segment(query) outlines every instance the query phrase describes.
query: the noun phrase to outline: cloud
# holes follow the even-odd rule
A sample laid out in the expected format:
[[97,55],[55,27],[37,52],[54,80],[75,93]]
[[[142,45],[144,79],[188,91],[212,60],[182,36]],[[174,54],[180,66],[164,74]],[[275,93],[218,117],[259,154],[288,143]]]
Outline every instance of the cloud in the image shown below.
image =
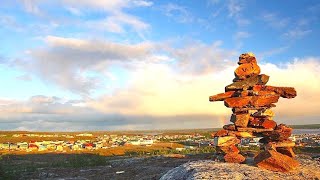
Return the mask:
[[[187,72],[183,73],[177,73],[174,68],[167,65],[145,65],[131,74],[132,78],[129,85],[126,89],[119,90],[110,95],[105,95],[88,102],[88,106],[92,107],[104,113],[118,113],[131,116],[135,116],[158,117],[160,122],[162,117],[171,117],[173,122],[176,116],[195,117],[202,117],[206,116],[216,122],[216,125],[221,124],[221,118],[228,121],[231,110],[225,107],[222,102],[218,102],[212,103],[208,102],[208,97],[224,91],[224,87],[232,82],[234,69],[238,66],[236,65],[229,65],[221,69],[217,69],[206,74],[189,75]],[[319,58],[306,58],[302,59],[296,59],[287,64],[277,65],[269,63],[260,65],[263,73],[270,75],[270,80],[267,85],[295,87],[298,93],[297,97],[293,99],[281,99],[274,110],[278,116],[274,118],[278,122],[284,122],[288,124],[303,124],[300,117],[305,117],[304,123],[312,123],[317,113],[320,100],[320,88],[319,69],[320,63]],[[196,128],[199,121],[195,120],[192,122]],[[210,121],[203,121],[212,127]],[[155,75],[161,74],[160,77]],[[181,123],[185,122],[181,119]]]
[[23,28],[17,21],[15,17],[14,16],[6,15],[2,15],[4,14],[0,15],[0,24],[3,28],[7,29],[11,29],[17,31],[21,31]]
[[247,32],[243,31],[240,31],[236,33],[234,37],[236,40],[247,38],[251,36],[251,34]]
[[189,23],[194,21],[194,17],[192,16],[191,11],[190,13],[186,7],[171,3],[169,3],[161,8],[161,10],[166,16],[171,18],[180,23]]
[[78,16],[82,16],[83,14],[80,10],[72,7],[66,7],[66,10],[70,12],[72,14]]
[[230,0],[228,4],[228,8],[229,14],[230,17],[234,17],[239,16],[239,15],[243,8],[242,5],[241,5],[234,0]]
[[111,1],[107,0],[93,0],[89,1],[85,0],[61,0],[61,3],[65,5],[77,8],[87,8],[87,10],[90,9],[104,10],[110,12],[118,12],[122,10],[123,8],[142,7],[148,7],[153,5],[154,4],[150,1],[142,0],[130,0],[132,1],[126,0],[115,0]]
[[[320,58],[316,57],[311,57],[307,58],[301,59],[296,58],[292,61],[286,64],[279,66],[268,64],[261,68],[264,71],[261,73],[271,74],[270,80],[268,84],[278,86],[285,86],[294,87],[297,91],[297,97],[293,99],[281,99],[276,108],[273,109],[276,111],[276,119],[282,120],[281,118],[285,119],[287,122],[297,124],[312,123],[312,121],[308,122],[309,120],[313,120],[313,123],[316,123],[314,117],[316,117],[320,100],[320,79],[318,75],[320,72]],[[299,121],[303,116],[304,118],[303,122]]]
[[307,30],[305,30],[297,28],[296,29],[292,29],[285,33],[284,32],[284,36],[289,37],[287,38],[292,38],[296,39],[301,38],[307,35],[313,31],[309,29]]
[[0,65],[5,64],[6,64],[7,60],[0,54]]
[[200,42],[196,42],[192,41],[194,42],[187,43],[180,48],[172,48],[166,49],[170,54],[171,57],[176,60],[176,70],[182,72],[189,74],[204,74],[215,71],[219,69],[223,69],[230,61],[231,57],[236,56],[237,52],[233,50],[230,50],[221,48],[222,41],[216,41],[208,45]]
[[142,21],[138,18],[134,16],[128,14],[122,13],[115,13],[101,20],[92,20],[87,22],[87,27],[94,27],[94,29],[116,33],[125,33],[127,28],[124,27],[129,26],[130,26],[138,33],[143,32],[149,29],[150,25]]
[[[215,85],[208,86],[209,82],[214,82],[213,78],[217,80],[215,83],[219,82],[218,78],[225,75],[227,71],[215,72],[217,76],[213,76],[213,72],[209,74],[196,76],[185,73],[178,74],[169,67],[165,65],[147,65],[143,66],[131,75],[132,79],[127,89],[119,90],[110,95],[104,96],[89,103],[89,105],[103,112],[108,112],[134,115],[161,116],[202,115],[207,115],[211,112],[213,114],[220,115],[227,110],[223,108],[219,103],[210,105],[208,101],[208,96],[213,93],[218,92],[223,90],[223,86],[219,87]],[[232,71],[228,69],[231,75],[232,77]],[[157,74],[161,74],[161,76],[154,76]]]
[[[66,26],[71,24],[74,26],[78,26],[81,28],[86,28],[96,30],[101,30],[114,33],[123,33],[127,32],[129,26],[135,31],[142,37],[144,32],[151,26],[139,18],[131,14],[125,12],[125,9],[130,9],[140,7],[148,7],[153,5],[152,1],[140,0],[135,0],[131,1],[127,0],[94,0],[90,1],[84,0],[66,0],[48,1],[28,0],[24,0],[24,7],[26,12],[31,13],[38,16],[44,18],[47,22],[49,18],[49,20],[58,24],[62,24]],[[68,16],[62,15],[62,17],[55,17],[50,14],[50,8],[57,6],[62,7],[68,12]],[[92,18],[92,14],[97,14],[98,12],[99,16],[97,16],[92,20],[87,20],[90,18],[83,18],[85,21],[85,23],[79,21],[78,16],[87,17]],[[71,14],[77,17],[69,16]]]
[[153,5],[152,1],[138,0],[129,1],[127,0],[115,0],[111,1],[107,0],[103,1],[97,0],[89,1],[83,0],[79,1],[71,0],[64,0],[62,4],[68,7],[72,6],[71,7],[73,12],[77,11],[81,13],[92,10],[102,10],[108,14],[104,18],[96,20],[91,20],[86,23],[88,27],[92,27],[96,29],[103,30],[115,33],[126,33],[126,26],[132,27],[141,37],[143,32],[148,29],[150,25],[144,22],[137,17],[124,12],[124,9],[139,7],[148,7]]
[[181,128],[181,122],[182,120],[185,128],[193,128],[195,120],[196,121],[202,120],[198,123],[198,127],[207,127],[207,124],[216,116],[200,115],[189,115],[167,116],[137,115],[105,113],[99,112],[86,106],[79,107],[74,105],[80,101],[74,100],[65,100],[57,97],[38,95],[31,97],[25,101],[19,101],[7,99],[0,99],[0,118],[1,130],[14,130],[49,131],[55,131],[106,130],[118,130],[157,129],[177,129]]
[[54,96],[52,96],[36,95],[31,97],[27,100],[25,101],[21,100],[7,99],[0,99],[0,114],[2,115],[19,114],[23,113],[32,114],[72,114],[79,113],[87,111],[88,110],[75,104],[79,104],[79,101],[72,100],[72,101],[65,100]]
[[302,18],[298,19],[293,23],[291,28],[284,33],[283,34],[284,37],[289,39],[292,40],[299,39],[304,37],[313,32],[312,31],[312,30],[310,26],[309,26],[312,21],[314,21],[314,19],[310,18]]
[[272,55],[280,54],[286,51],[291,47],[289,46],[285,46],[281,47],[275,48],[265,51],[262,52],[257,54],[261,59],[265,59],[267,57],[274,56]]
[[3,106],[4,106],[16,103],[16,100],[14,100],[6,98],[0,98],[0,107]]
[[41,12],[38,6],[38,4],[41,2],[38,0],[23,0],[23,4],[26,11],[27,12],[32,14],[39,15],[41,14]]
[[[209,72],[224,67],[224,63],[228,63],[229,57],[235,56],[236,52],[223,49],[220,47],[221,43],[220,40],[209,45],[195,42],[191,43],[180,48],[171,48],[169,44],[158,45],[150,42],[146,42],[135,44],[125,44],[106,41],[94,40],[87,40],[72,38],[49,36],[44,39],[48,46],[41,48],[30,50],[30,57],[23,60],[17,60],[13,62],[17,67],[25,71],[27,76],[34,75],[41,78],[44,81],[50,82],[72,92],[86,96],[90,96],[92,90],[104,88],[105,86],[103,80],[110,77],[110,67],[115,66],[121,66],[129,71],[137,65],[147,63],[153,63],[160,62],[169,63],[168,61],[177,60],[171,65],[175,66],[177,71],[190,74],[200,74]],[[166,52],[168,55],[161,55],[161,52]]]
[[291,22],[290,18],[280,17],[277,14],[273,13],[265,13],[262,15],[262,19],[270,26],[276,29],[288,29],[286,32],[281,35],[289,39],[298,39],[303,37],[311,33],[313,31],[308,27],[313,18],[302,18],[298,19],[293,22]]
[[29,75],[25,74],[23,75],[17,76],[16,79],[23,81],[32,81],[32,77]]
[[39,15],[40,9],[39,11],[39,6],[44,7],[47,5],[60,5],[66,7],[71,7],[72,11],[76,10],[77,11],[80,9],[88,11],[93,10],[100,10],[110,12],[118,12],[122,10],[123,8],[138,7],[147,7],[152,5],[153,3],[149,1],[141,0],[135,0],[131,1],[125,0],[115,0],[111,1],[107,0],[89,0],[91,1],[85,0],[58,0],[54,2],[51,2],[46,0],[42,1],[36,0],[23,0],[23,4],[26,12],[32,13],[36,15]]
[[243,44],[242,40],[250,37],[252,35],[248,32],[244,31],[240,31],[236,32],[236,33],[233,38],[236,43],[236,48],[239,49],[241,48]]
[[320,3],[316,3],[316,4],[309,5],[306,9],[308,10],[306,11],[309,11],[314,14],[317,15],[315,14],[319,14],[320,7]]
[[265,13],[262,15],[262,19],[270,26],[277,29],[281,29],[287,27],[289,25],[290,19],[288,18],[282,18],[277,15],[278,14],[272,13]]
[[219,4],[220,2],[220,0],[207,0],[207,4],[208,6],[213,5]]
[[[42,78],[42,80],[50,82],[70,91],[86,95],[90,94],[90,91],[102,85],[102,81],[101,80],[105,78],[104,74],[110,65],[112,63],[122,61],[126,62],[144,60],[151,52],[153,48],[153,44],[148,42],[135,44],[125,44],[96,40],[85,40],[72,38],[68,38],[52,36],[45,37],[45,40],[47,47],[31,50],[30,57],[23,60],[18,60],[14,61],[16,66],[30,74],[36,75],[38,77]],[[94,75],[90,75],[90,73],[94,73]]]
[[[234,69],[237,67],[236,60],[231,64],[227,63],[223,68],[215,68],[205,73],[195,73],[177,70],[178,66],[173,66],[170,61],[165,63],[159,62],[145,63],[141,61],[135,63],[130,68],[128,86],[116,90],[111,94],[107,93],[98,97],[84,100],[69,100],[56,97],[39,95],[31,97],[25,101],[5,99],[0,99],[0,117],[1,129],[53,130],[106,130],[143,129],[188,128],[220,127],[228,122],[232,111],[225,107],[222,102],[210,103],[207,97],[224,91],[224,87],[232,82]],[[263,74],[271,75],[267,85],[295,87],[299,96],[293,99],[281,99],[273,109],[276,113],[275,120],[279,123],[295,124],[314,123],[318,122],[317,116],[320,99],[320,80],[318,75],[320,67],[320,58],[315,57],[297,58],[285,64],[259,63]],[[224,51],[228,53],[233,54],[233,51]],[[204,48],[198,48],[201,53]],[[196,44],[194,48],[200,46]]]
[[148,7],[153,5],[153,2],[149,1],[141,0],[136,0],[132,1],[133,4],[137,6],[141,6]]
[[262,18],[270,27],[281,30],[286,29],[286,32],[283,33],[282,36],[289,39],[298,39],[303,37],[311,33],[312,31],[309,27],[310,22],[315,20],[313,18],[309,18],[305,17],[303,18],[295,19],[295,21],[290,20],[290,18],[282,17],[281,17],[275,13],[263,13]]
[[241,2],[236,0],[229,0],[227,5],[227,9],[229,13],[228,15],[229,17],[234,19],[237,24],[237,25],[241,26],[245,26],[250,24],[251,23],[250,20],[247,19],[243,17],[242,13],[242,9],[243,11],[245,5]]

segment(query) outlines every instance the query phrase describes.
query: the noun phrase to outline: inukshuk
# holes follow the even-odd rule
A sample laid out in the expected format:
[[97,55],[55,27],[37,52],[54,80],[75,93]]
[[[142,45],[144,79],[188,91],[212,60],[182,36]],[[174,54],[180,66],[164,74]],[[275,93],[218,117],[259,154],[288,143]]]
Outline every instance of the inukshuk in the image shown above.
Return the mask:
[[263,144],[261,148],[263,151],[254,158],[254,162],[259,167],[275,171],[280,171],[284,172],[292,170],[300,164],[293,159],[295,155],[291,148],[296,144],[290,140],[292,129],[283,124],[278,125],[273,119],[274,114],[270,108],[276,107],[274,103],[278,102],[279,97],[288,98],[293,98],[297,95],[295,89],[291,87],[282,87],[266,86],[270,76],[264,74],[260,74],[260,68],[253,53],[240,54],[238,65],[240,66],[235,70],[235,77],[232,84],[225,87],[225,93],[221,93],[210,97],[209,101],[224,101],[225,106],[232,109],[231,121],[233,124],[224,125],[223,129],[214,134],[214,140],[218,150],[222,154],[225,161],[228,162],[240,163],[245,161],[245,157],[241,155],[239,150],[236,145],[240,143],[240,138],[257,137],[262,137],[259,142]]

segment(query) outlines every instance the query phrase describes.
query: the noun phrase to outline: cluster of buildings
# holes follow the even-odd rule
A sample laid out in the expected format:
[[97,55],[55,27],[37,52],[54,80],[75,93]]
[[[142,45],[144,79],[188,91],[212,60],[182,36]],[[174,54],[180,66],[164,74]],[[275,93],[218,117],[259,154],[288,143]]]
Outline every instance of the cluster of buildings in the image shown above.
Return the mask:
[[69,138],[71,140],[31,140],[27,142],[20,142],[14,143],[10,142],[0,143],[0,150],[15,151],[28,151],[26,152],[35,151],[62,151],[60,152],[79,150],[90,150],[105,149],[113,147],[123,146],[128,145],[140,145],[149,146],[153,144],[155,140],[150,136],[132,136],[120,135],[122,136],[114,135],[108,135],[94,136],[88,133],[81,134],[72,135],[64,134],[15,134],[11,136],[15,138],[24,137],[29,137],[30,140],[34,137],[40,137],[36,139],[41,139],[41,137],[51,138],[54,139],[64,137],[64,139]]
[[[212,138],[204,136],[200,134],[174,134],[170,135],[164,134],[142,135],[111,135],[107,134],[101,135],[94,135],[90,133],[72,134],[39,134],[31,133],[29,134],[16,134],[10,135],[14,138],[26,137],[38,139],[44,138],[57,139],[68,139],[66,140],[33,140],[15,143],[9,142],[0,143],[0,150],[5,151],[24,151],[28,152],[35,151],[58,151],[63,152],[70,151],[93,150],[112,148],[114,147],[131,145],[136,146],[150,146],[157,142],[182,142],[188,147],[192,147],[215,146]],[[295,142],[297,146],[313,147],[320,146],[320,134],[302,134],[298,135],[293,135],[289,138]],[[260,137],[254,138],[242,138],[240,145],[241,147],[259,146]],[[8,135],[0,134],[0,137],[5,137]]]
[[[292,135],[289,139],[294,142],[295,142],[296,146],[307,147],[319,147],[320,145],[320,134],[298,134],[296,135]],[[262,144],[258,141],[262,138],[260,137],[256,137],[254,138],[242,138],[240,144],[240,146],[245,147],[255,146],[259,146]]]
[[296,146],[313,147],[315,147],[320,146],[320,134],[299,134],[301,135],[296,135],[294,139],[296,143]]
[[[31,140],[23,142],[16,142],[18,143],[8,142],[0,143],[0,151],[24,151],[28,152],[37,151],[47,151],[51,152],[56,151],[64,152],[68,151],[91,150],[106,149],[121,146],[126,146],[130,145],[137,146],[150,146],[157,142],[177,142],[186,141],[194,143],[197,147],[200,142],[202,146],[209,144],[210,140],[199,134],[198,133],[190,135],[188,134],[175,134],[169,135],[165,134],[133,135],[111,135],[107,134],[101,135],[94,135],[90,133],[72,134],[47,134],[25,133],[16,134],[10,135],[10,137],[17,138],[27,137],[27,139],[68,139],[66,140]],[[5,137],[8,135],[0,134],[1,137]]]

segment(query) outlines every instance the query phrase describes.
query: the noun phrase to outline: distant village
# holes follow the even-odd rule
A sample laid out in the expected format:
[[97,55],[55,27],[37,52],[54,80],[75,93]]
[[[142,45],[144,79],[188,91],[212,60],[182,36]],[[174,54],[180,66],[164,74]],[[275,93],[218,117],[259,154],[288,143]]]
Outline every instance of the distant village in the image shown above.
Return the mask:
[[[197,133],[190,135],[191,134],[177,135],[166,135],[162,134],[146,135],[112,135],[107,134],[103,135],[94,135],[90,133],[83,133],[71,135],[69,134],[49,134],[22,133],[10,135],[13,138],[17,138],[28,137],[28,139],[36,138],[35,139],[47,138],[58,139],[56,140],[45,140],[41,141],[37,140],[31,140],[27,142],[18,142],[14,143],[10,142],[0,143],[0,151],[15,151],[34,152],[39,151],[52,152],[83,151],[88,150],[93,151],[95,150],[112,148],[122,146],[151,146],[155,143],[162,142],[174,142],[188,144],[183,148],[177,148],[177,150],[182,150],[187,148],[192,149],[205,146],[215,146],[213,139]],[[320,146],[320,134],[300,134],[298,135],[293,135],[289,138],[296,143],[296,146],[311,147],[315,147]],[[245,138],[241,140],[240,147],[260,146],[259,142],[260,138]],[[0,139],[9,136],[5,134],[0,134]],[[58,140],[60,139],[71,139],[69,140]],[[73,140],[78,139],[80,140]]]

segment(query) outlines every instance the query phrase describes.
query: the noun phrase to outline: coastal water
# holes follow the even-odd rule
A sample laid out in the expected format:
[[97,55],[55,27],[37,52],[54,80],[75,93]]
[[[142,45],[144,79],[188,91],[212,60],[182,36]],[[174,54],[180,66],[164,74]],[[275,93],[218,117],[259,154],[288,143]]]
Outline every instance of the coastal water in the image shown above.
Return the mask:
[[320,129],[293,129],[292,135],[293,134],[298,134],[296,135],[301,134],[320,134]]

